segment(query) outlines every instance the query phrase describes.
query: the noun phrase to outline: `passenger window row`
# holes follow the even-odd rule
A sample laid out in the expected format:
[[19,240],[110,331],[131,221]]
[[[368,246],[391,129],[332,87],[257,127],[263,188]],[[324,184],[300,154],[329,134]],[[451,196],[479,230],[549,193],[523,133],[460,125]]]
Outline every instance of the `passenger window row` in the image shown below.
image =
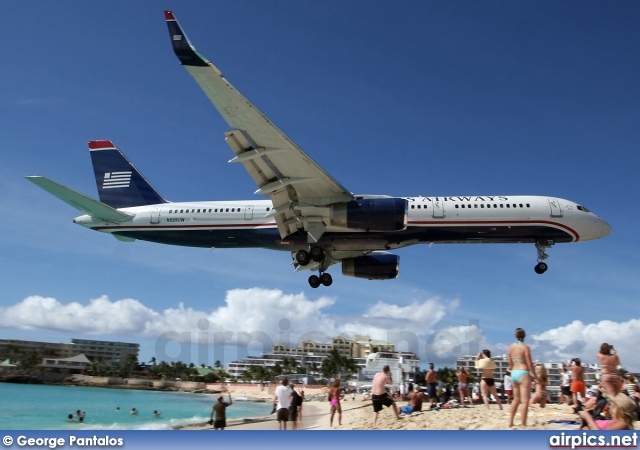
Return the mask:
[[[477,203],[473,204],[456,204],[454,208],[473,209],[471,208],[479,209],[477,208],[484,209],[486,204],[486,208],[495,208],[493,209],[500,208],[530,208],[530,204],[505,204],[501,203],[501,204],[480,203],[480,204]],[[422,205],[411,205],[411,209],[422,209]],[[427,209],[427,205],[424,205],[423,209]]]
[[[500,208],[530,208],[530,204],[503,204],[504,203],[498,204],[491,204],[487,203],[486,208],[495,208],[493,209]],[[464,205],[466,204],[455,204],[455,208],[465,208],[471,209],[472,207],[478,209],[478,203],[472,205],[470,204]],[[479,208],[485,208],[485,203],[481,203]]]
[[[242,208],[210,208],[207,210],[206,208],[196,209],[190,209],[192,210],[187,209],[173,210],[169,210],[169,214],[195,213],[211,213],[234,212],[241,212]],[[266,212],[270,211],[270,207],[266,207]]]

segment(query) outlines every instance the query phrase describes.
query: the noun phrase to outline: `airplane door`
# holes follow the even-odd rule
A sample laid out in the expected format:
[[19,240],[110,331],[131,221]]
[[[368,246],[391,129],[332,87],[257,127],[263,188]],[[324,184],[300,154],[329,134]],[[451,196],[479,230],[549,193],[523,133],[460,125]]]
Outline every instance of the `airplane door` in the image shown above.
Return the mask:
[[562,217],[563,215],[562,209],[560,203],[558,199],[554,199],[550,198],[548,200],[550,205],[551,211],[551,216],[554,217]]
[[246,206],[245,208],[245,212],[244,216],[245,220],[252,220],[253,218],[253,206]]
[[444,204],[443,200],[437,198],[432,200],[431,199],[433,212],[432,215],[433,218],[444,218],[445,216]]
[[160,220],[160,212],[162,207],[160,206],[156,206],[152,212],[150,224],[158,224]]

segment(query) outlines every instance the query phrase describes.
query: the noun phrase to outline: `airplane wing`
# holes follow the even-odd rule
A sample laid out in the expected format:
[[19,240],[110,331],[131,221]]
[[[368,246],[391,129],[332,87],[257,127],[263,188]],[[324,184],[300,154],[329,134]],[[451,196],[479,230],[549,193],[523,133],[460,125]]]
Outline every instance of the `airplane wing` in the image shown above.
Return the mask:
[[222,76],[221,71],[196,51],[182,30],[171,11],[164,11],[174,51],[181,63],[193,77],[226,121],[234,129],[225,133],[227,142],[237,156],[229,162],[240,162],[250,174],[258,186],[257,194],[263,194],[272,199],[274,209],[271,213],[275,218],[280,233],[283,238],[299,230],[307,230],[309,243],[316,242],[325,230],[325,224],[329,223],[330,205],[354,200],[354,196],[320,167],[272,122]]

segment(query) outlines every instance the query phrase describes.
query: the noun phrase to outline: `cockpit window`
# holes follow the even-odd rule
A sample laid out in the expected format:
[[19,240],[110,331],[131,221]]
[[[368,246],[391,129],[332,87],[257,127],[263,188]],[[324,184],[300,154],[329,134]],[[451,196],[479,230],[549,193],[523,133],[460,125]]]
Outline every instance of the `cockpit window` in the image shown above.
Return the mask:
[[577,209],[581,211],[587,212],[591,212],[586,208],[582,206],[578,205],[577,205]]

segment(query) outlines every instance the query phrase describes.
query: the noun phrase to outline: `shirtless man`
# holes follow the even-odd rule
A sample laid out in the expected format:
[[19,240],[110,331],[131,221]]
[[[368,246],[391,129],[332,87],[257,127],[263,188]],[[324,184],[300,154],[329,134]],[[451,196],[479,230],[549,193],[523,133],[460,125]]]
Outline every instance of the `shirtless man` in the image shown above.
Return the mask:
[[616,396],[620,391],[624,385],[624,379],[619,374],[617,367],[621,364],[616,351],[613,346],[607,343],[603,343],[597,356],[598,359],[601,366],[601,381],[605,389],[605,393],[609,396]]
[[434,369],[434,364],[429,362],[429,366],[430,370],[427,373],[425,377],[425,382],[427,383],[428,389],[427,393],[430,399],[431,404],[431,408],[436,408],[438,400],[437,395],[437,374]]
[[578,407],[578,402],[577,393],[580,393],[583,399],[585,395],[584,374],[584,367],[581,366],[581,362],[579,358],[572,358],[569,362],[568,368],[572,375],[572,379],[571,388],[573,403],[573,407]]
[[419,385],[415,385],[415,390],[408,395],[409,400],[409,404],[413,409],[413,411],[422,411],[422,406],[424,399],[424,395]]
[[377,421],[378,413],[384,405],[385,407],[393,406],[394,411],[398,420],[400,417],[398,407],[390,395],[385,390],[385,384],[392,384],[389,365],[385,365],[382,372],[377,373],[374,377],[372,384],[371,396],[372,400],[372,405],[374,410],[373,417],[373,427],[375,428]]

